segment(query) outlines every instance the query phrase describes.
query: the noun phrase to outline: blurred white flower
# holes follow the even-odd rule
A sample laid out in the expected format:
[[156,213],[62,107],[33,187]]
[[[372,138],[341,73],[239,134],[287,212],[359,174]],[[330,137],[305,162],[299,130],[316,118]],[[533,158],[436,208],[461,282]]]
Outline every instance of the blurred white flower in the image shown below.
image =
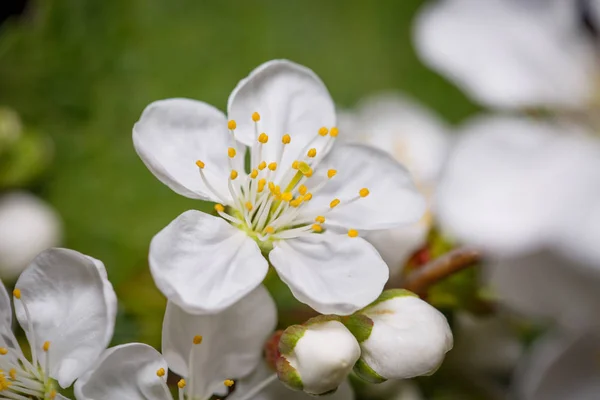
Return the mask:
[[13,280],[24,270],[37,254],[46,249],[58,245],[61,239],[62,225],[58,215],[50,206],[34,196],[24,192],[13,192],[0,197],[0,278],[6,280]]
[[63,388],[68,387],[98,359],[112,338],[115,322],[117,305],[116,296],[109,281],[103,264],[99,261],[72,250],[54,248],[42,252],[20,276],[13,293],[16,318],[27,336],[31,350],[31,361],[25,357],[12,331],[12,316],[9,295],[0,281],[0,397],[8,399],[67,399],[58,393],[56,383]]
[[[341,134],[340,140],[363,143],[373,146],[390,154],[398,161],[407,167],[414,179],[417,187],[426,199],[429,207],[432,206],[435,189],[450,146],[450,128],[435,114],[406,96],[391,92],[378,94],[363,99],[354,110],[346,110],[338,113],[338,123]],[[409,257],[424,244],[432,223],[431,214],[427,213],[420,221],[409,226],[389,230],[368,232],[364,237],[376,247],[390,268],[392,273],[398,273]]]
[[[235,383],[230,379],[245,377],[260,365],[264,342],[276,326],[276,306],[264,286],[260,286],[240,301],[220,313],[211,315],[190,315],[170,301],[167,306],[163,327],[162,355],[150,346],[138,343],[126,344],[109,349],[94,367],[75,383],[75,393],[78,400],[112,400],[116,399],[139,400],[171,400],[172,398],[166,383],[168,368],[183,377],[179,382],[179,399],[209,400],[213,394],[226,395],[227,387]],[[245,400],[253,400],[242,395]]]
[[[192,313],[216,312],[234,303],[260,284],[269,270],[263,252],[296,298],[322,313],[350,314],[376,299],[390,275],[387,267],[373,246],[358,236],[360,230],[390,229],[418,221],[425,209],[423,198],[415,188],[406,169],[385,153],[369,147],[355,144],[337,144],[334,107],[326,87],[311,70],[288,61],[274,60],[259,66],[233,90],[228,102],[229,123],[222,112],[205,103],[186,99],[170,99],[153,103],[146,108],[133,130],[134,145],[140,157],[157,178],[178,193],[191,198],[218,202],[216,209],[221,218],[193,210],[185,212],[154,237],[150,247],[150,267],[157,286],[172,301]],[[251,173],[243,172],[247,147],[250,153]]]
[[574,109],[585,109],[593,101],[598,89],[597,81],[600,75],[597,60],[598,54],[591,36],[584,31],[576,1],[472,0],[439,0],[426,5],[416,20],[414,34],[416,47],[425,62],[461,86],[471,97],[487,106],[512,109],[516,108],[539,107]]
[[536,341],[529,354],[522,362],[513,375],[512,392],[513,398],[520,400],[562,400],[566,399],[581,400],[596,400],[600,398],[600,379],[598,379],[600,346],[600,336],[592,331],[584,331],[573,334],[566,334],[557,330]]

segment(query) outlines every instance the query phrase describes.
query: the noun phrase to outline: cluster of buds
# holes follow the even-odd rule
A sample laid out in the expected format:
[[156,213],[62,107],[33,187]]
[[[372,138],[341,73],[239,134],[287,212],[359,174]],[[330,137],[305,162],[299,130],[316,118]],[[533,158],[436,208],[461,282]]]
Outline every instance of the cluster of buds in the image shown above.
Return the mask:
[[353,369],[360,378],[372,383],[381,383],[389,379],[405,379],[434,373],[441,364],[445,355],[453,347],[453,337],[447,321],[443,314],[411,292],[401,289],[391,289],[383,292],[377,300],[365,308],[349,316],[324,315],[311,319],[304,324],[291,326],[284,331],[279,341],[279,352],[276,363],[277,372],[280,380],[292,389],[301,390],[314,396],[334,392]]

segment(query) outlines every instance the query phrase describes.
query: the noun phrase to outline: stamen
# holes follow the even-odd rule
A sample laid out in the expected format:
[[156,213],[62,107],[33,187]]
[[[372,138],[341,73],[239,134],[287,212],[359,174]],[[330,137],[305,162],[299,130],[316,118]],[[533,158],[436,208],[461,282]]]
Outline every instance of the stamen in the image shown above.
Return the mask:
[[330,203],[330,208],[334,208],[340,204],[340,200],[336,198],[337,199],[332,200]]
[[292,166],[291,164],[292,169],[298,170],[299,168],[299,162],[300,161],[296,160],[294,162],[293,160]]
[[273,234],[275,230],[274,229],[272,226],[267,226],[264,230],[265,233],[269,234]]
[[258,122],[261,118],[259,113],[258,112],[254,112],[252,115],[252,119],[254,122]]
[[314,158],[316,156],[317,152],[318,151],[314,148],[312,148],[307,152],[307,156],[311,158]]
[[281,195],[281,199],[286,202],[290,202],[293,198],[293,196],[291,192],[285,192]]
[[257,169],[253,169],[250,175],[251,178],[254,179],[258,176],[258,172],[259,173]]
[[312,226],[312,230],[316,232],[322,232],[323,229],[321,225],[319,224],[313,224]]
[[235,382],[233,380],[229,380],[229,379],[224,381],[224,385],[228,387],[232,387],[233,386]]
[[8,353],[8,349],[6,348],[0,347],[0,355],[6,355]]
[[185,398],[184,389],[186,385],[186,381],[183,379],[181,379],[177,384],[178,388],[179,388],[178,392],[179,400],[185,400]]
[[157,376],[162,378],[163,377],[164,377],[166,373],[164,368],[161,368],[157,370],[156,374]]
[[216,204],[215,204],[214,208],[217,212],[222,213],[220,212],[224,212],[225,209],[223,205],[218,203]]
[[200,169],[204,169],[205,167],[205,163],[203,161],[199,160],[198,161],[197,159],[196,164]]
[[307,193],[303,196],[303,200],[306,202],[310,201],[311,200],[313,196],[311,192]]
[[13,295],[15,298],[20,300],[21,298],[21,293],[20,289],[14,289],[13,291]]
[[306,194],[308,190],[306,186],[304,185],[300,185],[298,190],[301,195],[305,195]]
[[277,163],[275,162],[270,162],[268,166],[269,170],[274,171],[277,169]]
[[236,151],[233,147],[229,147],[228,150],[228,155],[230,158],[234,158],[236,155]]
[[360,197],[364,197],[363,198],[368,196],[370,192],[369,191],[367,188],[362,188],[359,192]]
[[329,131],[328,130],[326,127],[321,127],[318,132],[319,135],[324,137],[325,136],[327,135]]
[[263,178],[258,181],[258,190],[257,188],[258,193],[261,193],[263,191],[266,184],[266,179]]
[[289,144],[291,141],[291,136],[288,134],[284,134],[286,135],[283,135],[282,139],[282,143],[285,144]]
[[268,141],[269,137],[265,133],[261,133],[258,138],[258,141],[262,144],[266,144]]
[[231,130],[235,130],[237,126],[236,121],[234,120],[229,120],[228,123],[228,129]]
[[203,339],[204,338],[200,335],[195,335],[197,336],[194,336],[193,340],[193,344],[198,345],[202,343]]
[[335,138],[336,137],[338,136],[339,132],[338,128],[336,127],[332,127],[330,131],[330,136]]
[[258,169],[261,171],[265,169],[267,165],[265,161],[261,161],[258,166]]
[[324,216],[317,216],[315,219],[315,221],[321,224],[323,224],[325,221],[326,220]]
[[248,211],[252,211],[253,207],[253,204],[251,202],[247,202],[246,201],[245,206]]
[[348,232],[348,236],[352,238],[354,238],[358,236],[358,231],[354,229],[349,229]]
[[231,180],[235,180],[238,176],[238,172],[236,170],[232,170],[230,174],[230,178]]
[[166,395],[166,397],[165,398],[169,399],[173,397],[171,397],[171,393],[169,389],[165,379],[162,379],[166,376],[166,372],[164,368],[161,368],[156,371],[156,375],[158,376],[161,383],[161,385]]
[[337,170],[333,169],[329,169],[327,173],[328,178],[330,179],[334,177],[337,173]]

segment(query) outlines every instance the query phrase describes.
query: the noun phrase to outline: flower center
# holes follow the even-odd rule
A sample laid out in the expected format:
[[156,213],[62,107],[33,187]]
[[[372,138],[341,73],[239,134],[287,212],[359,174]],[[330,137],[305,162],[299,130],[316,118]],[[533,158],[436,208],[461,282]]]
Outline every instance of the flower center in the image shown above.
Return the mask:
[[30,333],[32,361],[27,360],[20,350],[12,332],[8,331],[3,337],[6,341],[7,347],[0,347],[0,399],[40,399],[51,400],[55,398],[57,394],[55,383],[49,376],[49,365],[50,349],[51,343],[47,341],[43,343],[42,348],[44,355],[44,363],[38,358],[37,349],[33,332],[30,314],[28,309],[21,296],[21,290],[15,289],[13,293],[15,299],[21,301],[26,315],[28,326],[28,330]]
[[[233,202],[222,197],[209,183],[204,172],[206,165],[201,159],[196,162],[205,185],[223,202],[215,205],[216,212],[233,225],[243,230],[263,248],[269,248],[272,241],[293,238],[313,233],[323,232],[327,214],[337,207],[354,202],[369,195],[368,188],[362,188],[354,197],[346,199],[333,198],[328,205],[307,215],[303,210],[313,198],[338,172],[334,169],[319,168],[319,163],[332,147],[338,135],[338,129],[322,127],[301,151],[295,154],[291,165],[281,165],[293,139],[290,134],[284,134],[278,144],[269,143],[271,138],[265,133],[260,133],[260,115],[255,112],[252,116],[255,128],[255,141],[250,150],[250,170],[245,173],[244,160],[237,153],[235,143],[236,122],[231,119],[228,123],[231,141],[227,156],[230,170],[228,181],[228,188]],[[273,159],[265,159],[264,155],[267,144],[277,150],[268,152]],[[351,228],[347,233],[352,237],[356,237],[359,233]]]

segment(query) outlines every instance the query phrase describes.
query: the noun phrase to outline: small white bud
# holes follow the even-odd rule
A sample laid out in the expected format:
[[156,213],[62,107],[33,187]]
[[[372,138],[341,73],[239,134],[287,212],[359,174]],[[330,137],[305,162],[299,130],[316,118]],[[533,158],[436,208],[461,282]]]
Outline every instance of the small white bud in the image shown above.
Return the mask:
[[295,325],[285,330],[280,342],[280,348],[281,356],[277,363],[277,369],[280,379],[292,388],[302,390],[309,394],[320,395],[335,391],[346,379],[360,355],[360,348],[358,342],[349,330],[340,322],[336,320],[327,320],[318,316],[315,323],[315,319],[309,321],[304,325]]
[[[362,353],[361,358],[357,364],[355,370],[360,376],[371,382],[381,382],[387,379],[405,379],[423,375],[429,375],[435,372],[441,364],[446,354],[453,346],[453,336],[445,316],[436,309],[410,292],[398,289],[385,291],[378,300],[359,313],[373,322],[370,333],[364,335],[364,328],[359,338]],[[356,327],[350,327],[356,335]]]

